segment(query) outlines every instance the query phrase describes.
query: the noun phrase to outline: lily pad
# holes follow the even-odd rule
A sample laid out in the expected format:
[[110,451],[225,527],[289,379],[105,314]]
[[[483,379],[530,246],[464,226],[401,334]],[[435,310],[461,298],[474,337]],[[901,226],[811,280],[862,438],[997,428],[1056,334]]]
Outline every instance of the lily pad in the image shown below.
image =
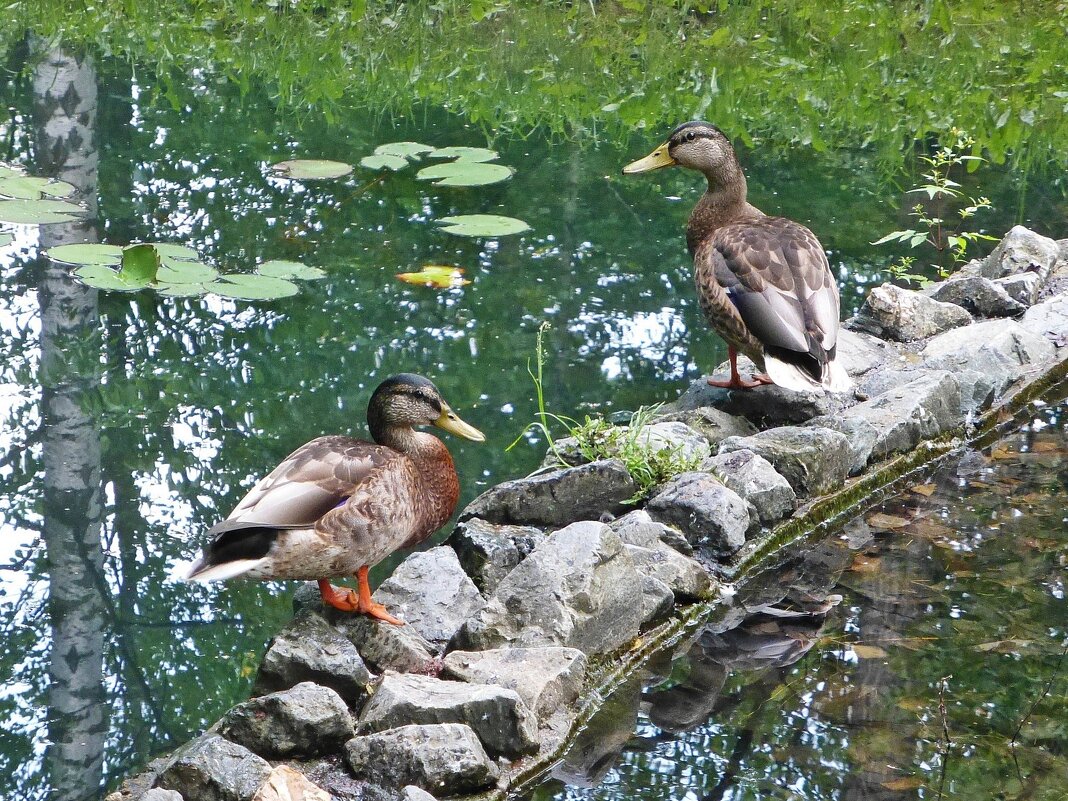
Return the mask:
[[95,288],[112,291],[120,291],[131,292],[143,289],[147,286],[147,282],[133,280],[128,276],[107,266],[101,265],[87,265],[74,270],[74,275],[87,285]]
[[119,265],[122,259],[123,249],[117,246],[96,243],[61,245],[48,249],[45,253],[51,260],[78,265]]
[[0,176],[0,195],[10,198],[36,200],[45,195],[56,198],[68,197],[76,191],[76,187],[68,183],[51,179],[23,175],[7,169],[4,175]]
[[529,225],[522,220],[505,216],[481,214],[452,216],[442,218],[436,222],[442,225],[445,232],[457,235],[477,237],[496,237],[515,234],[529,230]]
[[122,252],[120,275],[127,281],[133,283],[139,282],[143,287],[156,279],[157,272],[160,268],[160,257],[153,245],[145,244],[136,244],[125,247]]
[[169,243],[164,243],[155,242],[151,243],[145,243],[153,246],[162,258],[184,261],[198,261],[200,257],[196,250],[186,246]]
[[451,146],[434,150],[429,156],[431,158],[447,158],[460,159],[475,162],[486,162],[496,160],[500,155],[495,151],[487,148],[477,147]]
[[326,272],[316,267],[310,266],[297,262],[281,260],[272,260],[263,263],[256,268],[256,272],[261,275],[285,279],[291,279],[314,280],[326,277]]
[[305,159],[297,159],[281,162],[272,166],[272,171],[284,177],[302,180],[316,180],[340,178],[352,172],[352,165],[336,161]]
[[377,170],[386,169],[397,171],[408,166],[408,161],[403,157],[391,154],[378,154],[365,157],[360,161],[360,165],[368,169]]
[[213,281],[206,283],[157,283],[153,288],[161,295],[173,297],[186,297],[201,296],[213,291],[215,285]]
[[157,284],[166,285],[191,284],[191,285],[202,284],[213,281],[219,276],[218,271],[212,267],[202,263],[167,259],[163,259],[155,278]]
[[511,168],[502,165],[461,159],[456,161],[433,165],[421,169],[417,174],[417,178],[424,180],[434,180],[434,186],[478,186],[496,183],[508,179],[514,173]]
[[13,241],[14,239],[13,235],[8,233],[0,233],[0,247],[5,247]]
[[269,300],[294,295],[299,291],[299,287],[290,281],[270,276],[242,274],[224,276],[210,286],[210,291],[224,297],[249,300]]
[[406,141],[380,144],[373,152],[377,155],[388,155],[402,157],[406,159],[417,159],[420,155],[435,152],[435,147],[416,142]]
[[425,266],[418,272],[397,274],[397,278],[409,284],[426,286],[443,289],[461,286],[470,284],[472,282],[463,278],[464,269],[448,265],[436,265],[430,264]]
[[78,219],[78,215],[86,214],[84,209],[75,204],[59,200],[37,200],[15,199],[13,200],[0,200],[0,222],[23,224],[44,224],[68,222]]

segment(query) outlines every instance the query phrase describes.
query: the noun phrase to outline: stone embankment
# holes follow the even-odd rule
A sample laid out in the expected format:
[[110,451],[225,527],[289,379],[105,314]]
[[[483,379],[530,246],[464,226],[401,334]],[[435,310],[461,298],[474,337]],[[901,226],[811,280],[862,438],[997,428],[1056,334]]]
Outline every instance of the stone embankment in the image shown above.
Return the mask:
[[586,463],[563,443],[569,464],[496,486],[469,504],[445,545],[410,555],[374,595],[409,624],[400,628],[325,610],[314,592],[298,591],[294,621],[273,640],[264,656],[252,699],[235,707],[204,735],[129,780],[110,801],[273,801],[277,799],[419,799],[500,794],[556,759],[588,706],[629,654],[696,608],[705,611],[730,594],[736,565],[773,536],[769,531],[902,454],[934,439],[965,435],[981,414],[1024,386],[1052,374],[1068,354],[1068,241],[1055,242],[1019,227],[1012,230],[991,255],[924,291],[878,286],[842,331],[837,355],[857,385],[852,395],[800,394],[772,386],[738,394],[711,388],[701,379],[640,435],[647,446],[685,453],[698,468],[676,476],[635,506],[636,483],[618,458]]

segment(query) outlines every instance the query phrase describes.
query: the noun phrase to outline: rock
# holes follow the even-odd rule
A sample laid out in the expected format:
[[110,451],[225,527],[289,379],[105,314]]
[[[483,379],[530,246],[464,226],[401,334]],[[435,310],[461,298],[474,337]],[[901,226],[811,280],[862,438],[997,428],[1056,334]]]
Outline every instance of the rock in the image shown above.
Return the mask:
[[454,550],[443,545],[428,550],[410,554],[374,593],[374,600],[381,603],[429,642],[441,650],[468,617],[478,611],[486,602],[478,589],[462,568]]
[[782,427],[761,432],[749,437],[728,439],[720,445],[720,454],[741,450],[750,450],[769,461],[780,474],[784,476],[797,493],[814,496],[833,491],[843,484],[854,459],[845,435],[830,429],[813,426],[809,427]]
[[265,783],[257,793],[253,801],[332,801],[331,795],[318,786],[299,771],[284,764],[274,768]]
[[1029,332],[1042,336],[1054,344],[1058,348],[1068,344],[1068,294],[1062,294],[1049,299],[1030,308],[1023,316],[1019,322],[1022,327]]
[[411,785],[445,796],[469,794],[492,786],[499,776],[497,767],[489,758],[473,730],[468,726],[460,724],[439,724],[435,725],[408,725],[382,732],[353,738],[345,746],[346,760],[355,774],[377,784],[392,787]]
[[176,791],[159,788],[154,788],[141,795],[138,801],[184,801],[182,795]]
[[549,535],[538,544],[532,553],[503,579],[485,607],[465,624],[454,640],[454,646],[466,650],[483,650],[506,645],[535,646],[557,645],[578,648],[588,654],[609,652],[629,641],[638,633],[640,612],[633,602],[632,589],[641,579],[617,535],[602,523],[585,521],[570,525]]
[[[652,497],[647,505],[648,512],[654,519],[679,527],[696,551],[703,552],[716,559],[728,558],[744,545],[746,532],[750,523],[745,501],[710,474],[701,472],[683,473],[667,483]],[[725,441],[752,439],[733,437]]]
[[842,328],[839,332],[836,348],[836,360],[850,376],[856,379],[869,373],[877,368],[896,365],[902,360],[902,356],[895,346],[881,339],[866,333]]
[[[1030,331],[1011,320],[991,320],[947,332],[931,339],[920,353],[924,367],[937,370],[945,370],[958,375],[963,399],[991,393],[999,396],[1009,384],[1028,373],[1033,372],[1054,358],[1056,348],[1044,337]],[[971,384],[960,373],[964,370],[973,370],[975,383]]]
[[[815,416],[832,413],[850,404],[853,400],[846,394],[827,393],[822,391],[798,392],[774,385],[764,385],[751,390],[729,390],[709,386],[705,378],[700,378],[693,382],[678,402],[679,408],[713,407],[731,415],[743,417],[757,427],[803,422]],[[746,357],[738,356],[738,364],[741,375],[746,376],[757,372],[751,361]],[[714,373],[719,376],[729,371],[729,363],[724,362]]]
[[178,752],[159,777],[159,786],[163,789],[176,791],[190,801],[251,801],[271,773],[270,764],[244,747],[214,734],[208,734],[198,739]]
[[333,689],[345,700],[354,702],[366,696],[371,675],[353,643],[319,615],[311,611],[300,615],[272,640],[260,665],[254,691],[258,694],[290,688],[302,682],[310,681]]
[[[610,427],[598,437],[598,442],[606,457],[624,459],[624,446],[632,446],[630,441],[633,437],[633,446],[655,453],[666,450],[679,458],[699,461],[710,453],[709,443],[702,434],[680,421],[661,420],[640,426],[634,433],[629,425],[619,425]],[[561,461],[568,465],[577,465],[588,462],[575,438],[567,438],[555,441],[555,447],[548,452],[543,463],[543,467],[557,467]]]
[[378,672],[389,670],[406,673],[436,674],[440,666],[433,653],[433,646],[424,639],[410,626],[397,626],[375,620],[363,615],[339,612],[332,616],[334,626],[355,645],[360,655],[371,668]]
[[940,302],[916,292],[886,283],[872,290],[852,321],[851,328],[878,336],[905,342],[909,342],[928,337],[946,330],[971,323],[971,315],[957,304]]
[[1057,242],[1018,225],[1012,228],[990,255],[980,262],[973,262],[962,269],[960,273],[977,275],[990,279],[996,279],[1016,274],[1031,272],[1037,273],[1043,283],[1059,256],[1059,247]]
[[533,550],[537,542],[545,536],[538,528],[492,524],[478,518],[473,518],[458,525],[446,543],[456,551],[460,565],[481,592],[487,597],[494,592],[502,579]]
[[625,545],[634,545],[645,548],[655,548],[661,543],[687,556],[692,555],[693,549],[682,532],[675,528],[653,520],[646,510],[642,509],[631,512],[608,523],[609,527],[618,535]]
[[974,314],[986,317],[1006,317],[1018,315],[1027,308],[1009,295],[1004,287],[980,276],[972,276],[961,278],[954,278],[934,285],[926,290],[930,298],[959,306]]
[[472,684],[414,675],[400,675],[387,673],[360,715],[358,726],[360,733],[373,733],[411,724],[421,725],[450,723],[465,724],[471,728],[490,755],[513,758],[537,752],[536,720],[516,691],[497,686]]
[[445,656],[443,675],[459,681],[495,685],[515,691],[539,720],[545,720],[558,710],[569,706],[575,702],[583,687],[587,662],[586,656],[578,649],[562,647],[541,647],[537,648],[502,648],[478,652],[454,651]]
[[751,521],[771,525],[791,514],[796,504],[796,495],[789,483],[767,460],[751,451],[744,449],[714,456],[704,464],[705,469],[710,469],[724,485],[735,492],[749,505]]
[[331,753],[354,735],[354,728],[351,716],[343,700],[334,690],[309,682],[303,682],[289,689],[254,698],[231,709],[222,719],[220,734],[258,754],[271,758],[305,757]]
[[462,521],[477,517],[490,522],[526,525],[561,526],[577,520],[598,519],[604,514],[620,514],[628,509],[623,503],[636,493],[638,487],[622,462],[616,459],[609,459],[506,482],[490,489],[475,499],[459,516]]
[[408,785],[402,789],[397,801],[437,801],[434,796],[414,785]]
[[681,422],[704,437],[710,447],[715,447],[728,436],[744,436],[755,433],[756,429],[749,421],[742,417],[732,415],[710,406],[692,407],[687,404],[692,400],[689,389],[674,406],[674,410],[657,418],[660,420]]
[[651,575],[642,575],[640,579],[641,607],[641,630],[644,631],[670,618],[674,610],[675,597],[671,589],[668,585]]
[[[839,432],[846,436],[849,447],[851,460],[848,475],[855,476],[862,472],[867,465],[876,442],[879,436],[879,432],[874,425],[861,417],[828,416],[815,418],[806,424],[831,429]],[[868,392],[869,395],[880,394]]]
[[1043,283],[1041,276],[1034,272],[1026,272],[993,280],[994,284],[1001,287],[1012,298],[1024,306],[1029,307],[1037,302]]
[[658,543],[655,547],[649,548],[633,545],[624,545],[640,575],[654,578],[666,585],[673,594],[674,599],[685,602],[697,601],[707,597],[711,587],[710,579],[706,570],[696,561],[680,554],[668,546]]

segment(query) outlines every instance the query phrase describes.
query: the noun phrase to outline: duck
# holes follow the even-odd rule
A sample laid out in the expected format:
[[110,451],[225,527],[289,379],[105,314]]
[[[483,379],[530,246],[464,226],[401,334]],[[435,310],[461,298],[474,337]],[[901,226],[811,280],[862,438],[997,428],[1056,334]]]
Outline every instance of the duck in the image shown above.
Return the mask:
[[[188,581],[205,582],[237,578],[316,581],[324,604],[339,610],[361,614],[396,625],[404,625],[381,604],[372,602],[368,570],[395,550],[417,546],[449,520],[459,499],[460,485],[450,452],[440,438],[416,428],[430,425],[470,441],[483,442],[486,436],[456,415],[429,378],[405,372],[382,381],[371,395],[366,415],[372,442],[341,435],[321,436],[299,447],[251,489],[224,520],[209,529],[210,540],[199,557],[181,577]],[[356,576],[358,589],[334,588],[329,579]]]
[[[769,216],[747,201],[747,182],[733,146],[720,127],[698,119],[676,126],[666,141],[648,155],[624,166],[623,173],[627,176],[676,165],[703,173],[708,188],[691,213],[686,228],[687,245],[694,264],[694,279],[701,309],[712,328],[723,337],[728,346],[730,376],[726,381],[708,377],[709,386],[746,390],[772,383],[791,390],[845,392],[851,387],[850,379],[836,358],[840,319],[840,298],[824,249],[815,235],[806,226],[785,217]],[[738,353],[748,356],[760,372],[749,381],[740,375],[737,363]]]

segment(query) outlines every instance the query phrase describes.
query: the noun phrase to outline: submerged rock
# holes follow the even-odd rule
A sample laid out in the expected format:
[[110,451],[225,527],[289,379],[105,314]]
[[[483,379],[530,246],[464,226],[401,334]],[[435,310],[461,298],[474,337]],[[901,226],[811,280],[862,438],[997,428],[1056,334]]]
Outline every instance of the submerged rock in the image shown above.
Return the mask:
[[444,796],[472,793],[493,786],[499,775],[497,767],[490,759],[473,730],[468,726],[460,724],[438,724],[434,725],[408,725],[382,732],[353,738],[345,745],[346,761],[356,775],[383,786],[395,788],[410,785]]
[[229,739],[261,755],[272,758],[302,757],[324,755],[335,751],[354,734],[353,721],[345,703],[335,691],[311,682],[303,682],[290,689],[254,698],[233,708],[221,721],[221,733]]
[[337,613],[334,617],[334,626],[352,642],[365,662],[378,673],[387,670],[409,673],[434,674],[439,670],[439,663],[435,656],[433,647],[410,626],[397,626],[377,621],[363,615],[347,613]]
[[424,551],[410,554],[375,592],[373,597],[439,650],[443,649],[465,620],[484,605],[485,601],[478,589],[462,568],[456,554],[452,548],[440,546]]
[[784,476],[797,493],[814,496],[833,491],[842,485],[854,460],[847,438],[839,432],[817,426],[807,427],[782,427],[761,432],[749,437],[728,439],[720,445],[720,455],[740,450],[750,450],[770,462],[779,473]]
[[425,676],[386,674],[360,716],[358,726],[360,733],[372,733],[412,724],[432,724],[455,723],[468,725],[476,734],[488,753],[513,758],[535,752],[538,747],[535,718],[517,693],[504,687],[443,680]]
[[246,748],[214,734],[207,734],[180,750],[160,775],[158,784],[161,788],[178,792],[189,801],[251,801],[271,773],[271,767],[269,763]]
[[481,592],[487,597],[495,591],[501,580],[533,550],[537,542],[544,538],[544,532],[534,527],[492,524],[478,518],[473,518],[458,524],[446,543],[456,551],[460,565]]
[[903,342],[909,342],[928,337],[972,322],[972,316],[958,304],[940,302],[917,292],[886,283],[872,290],[850,324],[853,329]]
[[702,472],[689,472],[678,476],[663,486],[649,501],[647,508],[650,515],[655,519],[677,527],[683,532],[695,551],[708,554],[716,559],[730,557],[745,544],[745,535],[750,523],[749,516],[745,503],[739,496],[710,474]]
[[717,455],[706,462],[704,467],[714,472],[724,485],[738,494],[749,506],[751,523],[759,522],[764,525],[772,525],[792,513],[796,503],[796,494],[788,481],[764,458],[751,451],[743,449]]
[[560,645],[578,648],[588,654],[608,652],[626,643],[638,633],[640,613],[633,601],[632,589],[641,579],[618,536],[602,523],[587,521],[573,524],[551,534],[539,543],[531,554],[503,579],[486,605],[460,629],[453,646],[466,650],[483,650],[507,645],[522,646]]

